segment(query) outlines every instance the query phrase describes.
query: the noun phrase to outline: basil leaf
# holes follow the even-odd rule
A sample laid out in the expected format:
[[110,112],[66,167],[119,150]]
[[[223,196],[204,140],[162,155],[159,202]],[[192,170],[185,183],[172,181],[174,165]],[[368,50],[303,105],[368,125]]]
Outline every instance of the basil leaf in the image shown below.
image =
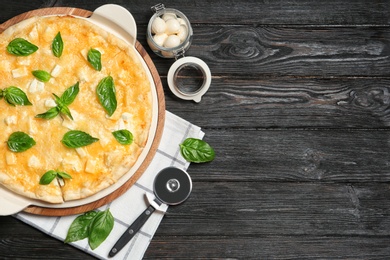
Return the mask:
[[39,80],[43,82],[47,82],[49,81],[51,77],[50,73],[46,72],[48,71],[40,70],[36,70],[32,71],[32,74]]
[[101,104],[108,114],[110,116],[114,113],[117,107],[116,92],[114,84],[113,79],[111,76],[107,76],[100,81],[97,87],[97,91],[98,99],[100,103]]
[[107,210],[97,213],[92,222],[90,228],[89,236],[88,237],[89,241],[89,245],[91,248],[93,250],[99,246],[108,236],[113,228],[114,224],[114,218],[108,208]]
[[88,237],[90,225],[97,214],[97,212],[95,211],[89,211],[77,217],[72,223],[68,230],[66,238],[64,242],[67,243],[78,241]]
[[77,95],[79,92],[79,82],[76,83],[76,84],[70,87],[62,94],[61,98],[60,98],[64,105],[67,106],[71,104],[75,99]]
[[22,152],[27,150],[34,146],[36,143],[34,139],[25,133],[23,132],[18,131],[11,134],[7,142],[8,147],[11,151],[16,152]]
[[2,99],[4,95],[4,92],[1,88],[0,90],[0,101]]
[[101,62],[101,53],[97,50],[92,48],[88,51],[87,58],[88,61],[94,69],[98,71],[101,71],[102,67]]
[[50,109],[47,112],[36,115],[35,118],[50,119],[54,118],[55,117],[59,114],[60,111],[58,107],[54,107]]
[[56,57],[61,57],[63,50],[64,45],[63,42],[60,31],[58,32],[54,39],[53,39],[51,47],[53,54]]
[[187,161],[196,163],[200,163],[212,161],[215,157],[215,152],[214,150],[209,144],[202,140],[194,138],[188,138],[181,144],[180,145],[180,150],[182,155]]
[[57,105],[57,107],[60,113],[62,113],[66,115],[73,120],[73,118],[69,109],[65,104],[62,99],[53,93],[54,97],[55,97],[55,101]]
[[67,174],[69,173],[63,172],[57,172],[57,177],[64,179],[72,179],[71,175]]
[[85,146],[93,143],[99,140],[98,138],[95,138],[90,135],[89,134],[82,131],[76,130],[71,130],[66,133],[63,137],[61,141],[66,147],[71,148],[77,148]]
[[5,101],[9,104],[14,106],[17,105],[25,106],[26,105],[32,105],[27,96],[22,90],[14,86],[9,86],[11,87],[6,88],[3,90],[3,94]]
[[16,38],[10,42],[6,48],[7,52],[14,55],[19,56],[27,56],[37,51],[38,49],[39,48],[35,45],[22,38]]
[[51,171],[47,171],[40,179],[39,184],[43,185],[47,185],[51,183],[56,177],[57,176],[57,172],[53,170],[49,170]]
[[112,132],[113,135],[118,142],[123,145],[128,145],[132,143],[133,141],[133,136],[131,132],[129,130],[123,129],[124,130],[119,130]]

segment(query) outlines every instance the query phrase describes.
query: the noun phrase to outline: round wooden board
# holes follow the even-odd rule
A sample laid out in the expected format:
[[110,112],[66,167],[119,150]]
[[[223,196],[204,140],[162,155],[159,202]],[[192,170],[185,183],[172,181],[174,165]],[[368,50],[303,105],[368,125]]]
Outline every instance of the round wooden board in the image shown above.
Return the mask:
[[[142,175],[152,160],[157,150],[162,136],[165,119],[165,101],[163,89],[159,74],[147,52],[140,43],[136,40],[136,49],[144,60],[150,71],[154,81],[157,93],[158,105],[158,119],[156,132],[150,149],[145,159],[132,177],[123,185],[112,193],[94,202],[75,207],[63,208],[54,208],[34,206],[34,205],[27,207],[24,211],[33,214],[51,216],[62,216],[82,213],[102,206],[112,201],[127,191]],[[93,13],[87,10],[75,8],[63,7],[54,7],[52,8],[45,8],[33,10],[14,17],[0,25],[0,33],[9,27],[17,23],[33,16],[57,15],[73,15],[83,17],[90,17]]]

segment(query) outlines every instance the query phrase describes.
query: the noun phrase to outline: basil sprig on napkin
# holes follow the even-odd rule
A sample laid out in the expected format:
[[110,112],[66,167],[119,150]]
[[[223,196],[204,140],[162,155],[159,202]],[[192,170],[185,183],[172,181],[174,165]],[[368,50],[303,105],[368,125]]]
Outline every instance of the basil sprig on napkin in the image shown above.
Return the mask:
[[76,84],[70,87],[63,93],[61,97],[59,97],[55,94],[53,93],[57,106],[50,109],[44,113],[39,114],[34,117],[38,118],[47,119],[51,119],[55,117],[59,114],[61,113],[65,115],[66,115],[73,120],[73,118],[70,111],[68,107],[74,101],[76,97],[79,92],[79,82],[76,83]]
[[7,46],[6,49],[8,53],[18,56],[27,56],[32,54],[38,50],[39,49],[37,46],[22,38],[16,38],[10,42]]
[[13,106],[19,105],[21,106],[32,105],[24,91],[23,92],[20,88],[13,86],[11,86],[2,90],[0,88],[0,99],[4,98],[7,103]]
[[187,161],[197,163],[201,163],[208,162],[214,160],[215,156],[215,152],[213,148],[206,142],[202,140],[194,138],[188,138],[181,144],[180,145],[180,150],[182,155]]
[[13,152],[23,152],[29,149],[35,145],[36,143],[34,139],[27,134],[23,132],[19,131],[12,133],[9,137],[7,141],[8,148]]
[[69,243],[88,238],[88,243],[92,250],[96,249],[108,236],[112,230],[114,225],[114,219],[109,209],[99,212],[95,211],[90,211],[83,214],[79,216],[74,220],[69,228],[66,238],[64,242]]

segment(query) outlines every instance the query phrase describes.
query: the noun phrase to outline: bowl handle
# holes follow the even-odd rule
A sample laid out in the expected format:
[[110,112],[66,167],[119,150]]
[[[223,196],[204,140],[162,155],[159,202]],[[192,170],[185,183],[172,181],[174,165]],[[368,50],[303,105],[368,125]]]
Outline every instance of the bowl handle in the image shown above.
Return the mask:
[[23,210],[31,204],[31,201],[3,188],[5,187],[0,186],[0,216],[5,216],[14,214],[19,212]]
[[130,12],[122,6],[114,4],[107,4],[99,7],[95,9],[93,13],[89,19],[120,33],[122,37],[135,47],[137,33],[137,27],[134,19]]

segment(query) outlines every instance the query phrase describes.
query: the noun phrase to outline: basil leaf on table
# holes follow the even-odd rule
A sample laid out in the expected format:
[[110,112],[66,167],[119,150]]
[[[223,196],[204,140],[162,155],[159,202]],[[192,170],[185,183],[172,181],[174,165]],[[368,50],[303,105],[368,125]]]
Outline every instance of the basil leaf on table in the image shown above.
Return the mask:
[[114,224],[114,219],[110,211],[106,210],[98,213],[97,214],[92,221],[92,222],[89,228],[89,236],[88,234],[89,245],[91,248],[93,250],[99,246],[108,236],[113,228]]
[[188,138],[181,144],[180,145],[180,150],[182,155],[187,161],[196,163],[200,163],[212,161],[215,157],[215,152],[213,148],[206,142],[202,140],[194,138]]
[[4,96],[5,101],[9,104],[14,106],[19,105],[21,106],[32,105],[27,96],[21,89],[14,86],[9,86],[11,87],[6,88],[2,91],[2,95]]
[[87,58],[88,61],[94,69],[98,71],[101,71],[102,67],[101,60],[101,53],[97,50],[92,48],[88,51]]
[[63,50],[64,46],[60,31],[58,32],[54,39],[53,39],[51,47],[53,54],[56,57],[61,57]]
[[47,82],[49,81],[51,77],[50,73],[46,72],[48,71],[40,70],[36,70],[32,71],[32,73],[34,76],[35,77],[39,80],[43,82]]
[[117,105],[116,92],[113,80],[114,79],[110,76],[106,76],[108,77],[103,78],[98,84],[96,92],[97,92],[98,99],[100,103],[106,111],[110,117],[113,113],[114,113],[117,107]]
[[79,216],[72,222],[67,234],[66,238],[64,242],[67,243],[73,242],[84,239],[88,237],[89,228],[92,221],[97,214],[97,212],[95,211],[89,211]]
[[99,140],[98,138],[95,138],[90,135],[89,134],[79,130],[71,130],[66,133],[63,137],[61,141],[66,147],[71,148],[77,148],[89,145]]
[[10,42],[7,46],[6,49],[8,53],[18,56],[27,56],[35,52],[39,49],[37,46],[22,38],[16,38]]
[[128,145],[132,143],[133,141],[133,136],[131,132],[129,130],[123,129],[124,130],[119,130],[112,132],[113,135],[118,142],[123,145]]
[[18,131],[11,134],[7,142],[8,147],[11,151],[16,152],[23,152],[29,149],[35,145],[36,143],[34,139],[25,133],[20,131]]
[[88,243],[92,250],[96,249],[104,240],[108,237],[112,230],[114,225],[114,219],[109,209],[99,212],[95,211],[91,211],[87,212],[82,215],[78,216],[71,224],[68,230],[66,238],[64,242],[67,243],[73,242],[87,238],[88,238]]

